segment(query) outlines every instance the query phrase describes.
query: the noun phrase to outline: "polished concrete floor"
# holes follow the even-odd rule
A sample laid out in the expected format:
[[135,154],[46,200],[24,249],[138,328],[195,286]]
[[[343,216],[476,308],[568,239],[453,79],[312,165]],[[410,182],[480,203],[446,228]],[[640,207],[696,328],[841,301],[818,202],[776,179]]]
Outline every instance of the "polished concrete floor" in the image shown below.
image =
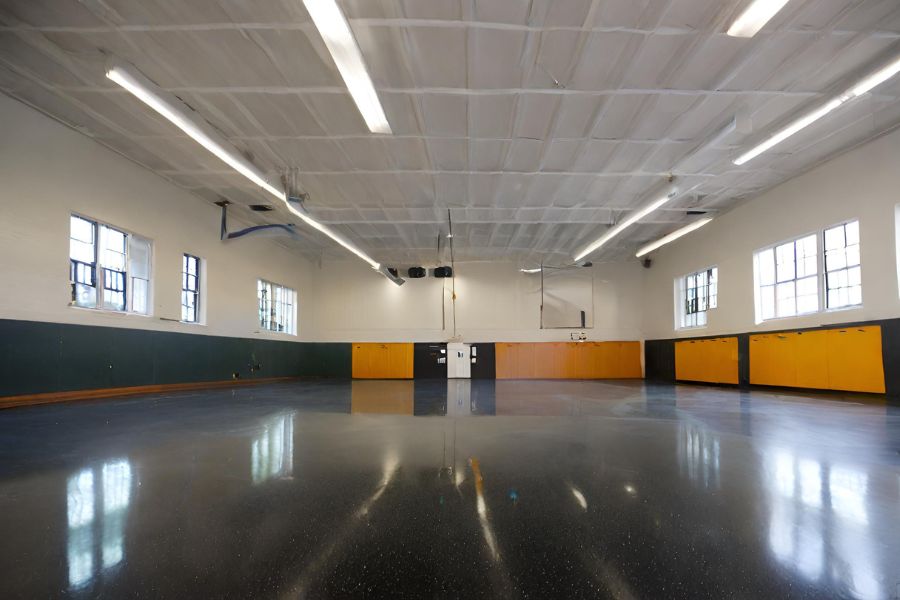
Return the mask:
[[35,407],[0,411],[0,596],[7,598],[373,597],[686,598],[900,598],[900,408],[875,400],[627,382],[373,381],[369,382],[313,382]]

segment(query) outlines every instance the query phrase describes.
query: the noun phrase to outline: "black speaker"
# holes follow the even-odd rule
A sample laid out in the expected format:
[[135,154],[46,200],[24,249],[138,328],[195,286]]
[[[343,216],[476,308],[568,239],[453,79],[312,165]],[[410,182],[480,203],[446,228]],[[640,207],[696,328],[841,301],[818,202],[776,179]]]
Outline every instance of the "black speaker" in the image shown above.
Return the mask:
[[411,278],[422,278],[426,276],[426,269],[422,267],[410,267],[408,270],[408,276]]
[[434,277],[439,278],[447,278],[452,277],[453,273],[451,267],[447,266],[441,266],[443,267],[438,267],[434,269]]

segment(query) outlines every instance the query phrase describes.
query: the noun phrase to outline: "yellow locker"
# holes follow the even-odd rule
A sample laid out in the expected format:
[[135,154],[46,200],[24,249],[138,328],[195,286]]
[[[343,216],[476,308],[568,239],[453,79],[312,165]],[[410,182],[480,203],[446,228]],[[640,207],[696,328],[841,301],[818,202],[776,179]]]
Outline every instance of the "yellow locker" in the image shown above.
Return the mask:
[[596,378],[594,364],[594,359],[596,343],[592,342],[584,342],[576,345],[575,372],[575,377],[579,379],[592,379]]
[[534,343],[520,343],[518,349],[518,378],[525,379],[534,379],[536,370],[536,351]]
[[622,378],[626,379],[633,378],[642,378],[641,351],[640,342],[615,342],[617,353],[617,371],[616,378]]
[[795,387],[797,382],[796,334],[782,333],[750,336],[750,367],[752,384]]
[[352,374],[354,379],[411,379],[413,375],[413,343],[354,343],[352,349]]
[[707,340],[703,359],[708,366],[706,370],[707,380],[716,383],[738,384],[739,380],[738,375],[738,341],[736,337],[726,337]]
[[675,342],[675,372],[676,380],[685,381],[700,381],[699,377],[701,376],[698,366],[698,361],[696,357],[699,356],[700,340],[684,340]]
[[827,330],[827,365],[829,388],[836,390],[885,393],[885,385],[882,354],[881,326],[865,326]]
[[676,365],[676,380],[689,381],[738,384],[738,345],[736,337],[727,337],[698,340],[686,340],[675,343]]
[[499,342],[495,344],[495,357],[496,379],[509,379],[514,378],[513,373],[513,365],[515,356],[515,348],[513,344],[509,343],[501,343]]
[[817,330],[785,334],[791,337],[795,356],[796,372],[795,386],[799,387],[818,389],[829,389],[827,341],[828,332],[823,330]]
[[530,345],[533,350],[533,377],[540,379],[551,379],[560,378],[561,365],[560,364],[560,354],[558,344],[554,343],[535,343]]
[[615,354],[614,350],[609,342],[598,342],[594,348],[593,356],[594,374],[597,379],[606,379],[615,377],[615,362],[614,358]]
[[564,342],[562,345],[562,357],[563,371],[562,376],[567,379],[579,379],[579,375],[580,357],[584,350],[584,342]]

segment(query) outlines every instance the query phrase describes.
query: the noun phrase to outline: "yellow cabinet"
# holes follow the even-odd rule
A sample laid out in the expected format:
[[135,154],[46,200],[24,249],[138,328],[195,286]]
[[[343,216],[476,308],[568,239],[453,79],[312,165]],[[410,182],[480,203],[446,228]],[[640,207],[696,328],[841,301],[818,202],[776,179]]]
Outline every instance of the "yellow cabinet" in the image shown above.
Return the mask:
[[495,347],[496,357],[496,378],[501,379],[571,379],[642,378],[640,342],[544,342],[540,343],[497,343]]
[[829,389],[829,373],[827,355],[827,343],[828,331],[824,330],[810,331],[791,333],[796,369],[795,385],[802,388]]
[[885,392],[880,326],[854,327],[756,335],[750,336],[750,380],[751,384],[881,393]]
[[866,326],[827,330],[827,366],[829,385],[831,389],[838,390],[885,393],[885,385],[882,354],[881,326]]
[[353,343],[352,348],[352,376],[356,379],[411,379],[413,375],[413,343]]
[[705,339],[680,341],[675,343],[675,363],[677,380],[703,382],[738,384],[738,343],[736,337]]

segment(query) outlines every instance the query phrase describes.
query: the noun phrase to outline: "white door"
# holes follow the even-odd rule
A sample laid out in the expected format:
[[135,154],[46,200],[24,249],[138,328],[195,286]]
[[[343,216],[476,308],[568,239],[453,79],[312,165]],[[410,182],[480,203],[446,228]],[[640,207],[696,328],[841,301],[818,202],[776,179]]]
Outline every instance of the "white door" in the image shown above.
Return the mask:
[[462,378],[469,379],[471,375],[470,345],[461,343],[448,343],[447,348],[448,378]]

